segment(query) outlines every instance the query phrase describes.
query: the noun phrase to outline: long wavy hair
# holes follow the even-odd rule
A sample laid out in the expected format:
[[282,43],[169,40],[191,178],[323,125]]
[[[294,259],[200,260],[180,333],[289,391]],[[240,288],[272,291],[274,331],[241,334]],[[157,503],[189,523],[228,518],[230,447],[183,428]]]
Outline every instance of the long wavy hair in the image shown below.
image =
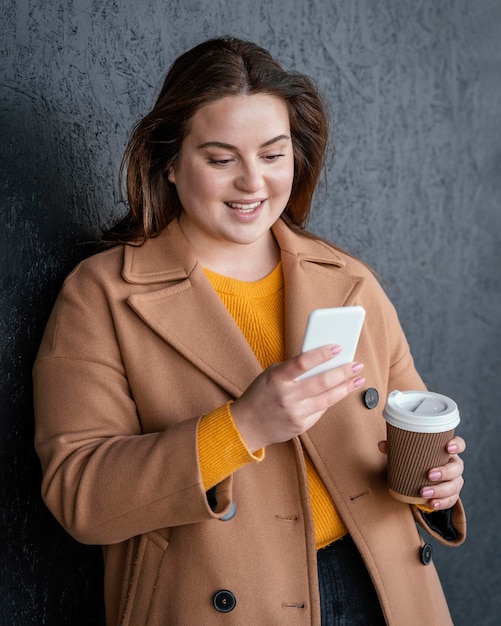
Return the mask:
[[282,216],[292,227],[304,228],[308,220],[312,199],[323,164],[328,136],[328,118],[324,101],[312,79],[295,71],[285,71],[269,52],[254,43],[231,37],[223,37],[205,41],[180,56],[171,66],[152,110],[136,124],[126,148],[120,169],[120,181],[126,173],[126,187],[129,211],[125,218],[105,235],[104,239],[109,242],[139,242],[159,234],[182,210],[175,185],[168,181],[168,173],[180,157],[183,141],[189,132],[191,119],[201,106],[227,96],[261,94],[276,96],[285,102],[288,109],[294,156],[294,178],[290,197]]

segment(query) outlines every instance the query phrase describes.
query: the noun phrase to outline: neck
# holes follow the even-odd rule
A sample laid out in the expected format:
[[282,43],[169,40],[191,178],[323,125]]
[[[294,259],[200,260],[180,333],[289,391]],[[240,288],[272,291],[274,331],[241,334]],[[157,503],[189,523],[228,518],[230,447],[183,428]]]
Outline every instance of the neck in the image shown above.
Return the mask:
[[202,265],[210,270],[227,277],[248,282],[254,282],[261,279],[271,273],[280,261],[280,251],[273,237],[273,245],[269,247],[267,251],[259,250],[254,250],[253,246],[239,246],[243,249],[238,250],[236,255],[232,251],[226,250],[227,254],[223,254],[219,253],[216,259],[204,258],[199,259]]
[[258,241],[249,244],[229,243],[216,245],[211,248],[204,247],[203,251],[197,249],[195,241],[190,243],[201,265],[214,272],[227,277],[248,282],[254,282],[261,279],[270,274],[280,261],[280,249],[270,229],[269,234]]

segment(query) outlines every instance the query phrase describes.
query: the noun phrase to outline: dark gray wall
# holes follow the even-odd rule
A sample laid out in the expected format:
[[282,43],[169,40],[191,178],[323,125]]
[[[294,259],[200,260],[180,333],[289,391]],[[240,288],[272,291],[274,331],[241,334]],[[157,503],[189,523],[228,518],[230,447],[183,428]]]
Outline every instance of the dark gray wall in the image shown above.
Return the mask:
[[1,399],[0,454],[0,625],[13,626],[31,624],[99,624],[102,607],[100,549],[81,546],[66,536],[42,505],[39,495],[40,469],[32,449],[31,366],[46,319],[65,273],[92,249],[86,244],[123,212],[116,183],[119,160],[131,125],[149,109],[168,65],[181,52],[209,36],[230,33],[249,38],[269,48],[285,65],[314,75],[331,104],[336,155],[330,157],[325,178],[317,196],[311,228],[365,259],[383,275],[409,338],[419,368],[430,387],[457,398],[464,418],[459,432],[468,440],[465,503],[469,511],[469,538],[459,550],[436,548],[436,560],[457,626],[496,624],[501,613],[501,555],[499,547],[500,476],[499,431],[501,328],[500,278],[501,186],[501,5],[498,0],[299,0],[238,2],[225,0],[59,0],[0,0],[1,211],[0,282]]

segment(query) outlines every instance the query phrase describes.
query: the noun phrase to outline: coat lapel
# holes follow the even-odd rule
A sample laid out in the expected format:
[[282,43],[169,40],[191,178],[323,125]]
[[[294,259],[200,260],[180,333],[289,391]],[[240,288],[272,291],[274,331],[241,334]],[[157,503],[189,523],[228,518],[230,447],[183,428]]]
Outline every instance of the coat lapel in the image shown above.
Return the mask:
[[146,324],[193,365],[213,380],[233,397],[238,397],[263,369],[258,360],[226,308],[210,284],[176,222],[172,222],[158,238],[147,240],[142,246],[125,248],[123,277],[129,283],[149,286],[129,296],[128,303]]
[[294,232],[280,220],[273,226],[273,231],[282,251],[282,263],[284,272],[286,307],[286,357],[291,357],[300,351],[308,317],[311,311],[318,308],[347,306],[353,301],[365,279],[343,271],[345,267],[345,260],[336,250],[323,241],[307,238]]

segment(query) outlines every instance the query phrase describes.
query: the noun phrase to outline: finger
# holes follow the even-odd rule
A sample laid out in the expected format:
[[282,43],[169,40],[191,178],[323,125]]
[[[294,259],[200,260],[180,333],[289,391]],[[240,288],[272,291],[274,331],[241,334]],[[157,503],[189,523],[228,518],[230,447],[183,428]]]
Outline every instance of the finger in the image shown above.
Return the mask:
[[445,498],[453,496],[454,494],[458,495],[464,484],[464,480],[462,476],[459,476],[452,480],[426,486],[421,489],[421,496],[425,498]]
[[454,480],[456,478],[462,475],[464,468],[464,463],[460,457],[454,454],[446,465],[431,469],[427,475],[429,480],[434,482]]
[[446,447],[447,451],[451,454],[459,454],[465,451],[466,447],[466,443],[462,437],[456,436],[451,440],[447,443]]
[[360,375],[364,367],[362,363],[355,362],[333,368],[317,374],[304,378],[294,379],[299,391],[305,398],[319,396],[338,388],[344,389],[346,395],[355,389],[363,385],[365,379]]
[[360,364],[356,363],[346,365],[313,377],[301,382],[301,387],[304,405],[309,407],[308,412],[315,413],[319,411],[323,411],[340,401],[365,383],[365,378],[358,376],[359,368],[364,366]]
[[301,353],[301,354],[287,362],[286,366],[287,370],[290,370],[290,375],[295,379],[297,379],[314,368],[333,359],[342,352],[342,347],[338,345],[328,345]]
[[461,490],[464,484],[464,481],[462,477],[458,477],[457,479],[422,488],[420,493],[423,498],[429,499],[429,504],[433,509],[440,510],[453,506],[457,502]]
[[385,441],[382,441],[378,442],[378,447],[381,453],[382,452],[384,454],[388,454],[388,448],[387,441],[383,440]]
[[428,504],[432,509],[436,511],[450,509],[456,504],[459,499],[459,494],[446,498],[442,499],[431,499]]

